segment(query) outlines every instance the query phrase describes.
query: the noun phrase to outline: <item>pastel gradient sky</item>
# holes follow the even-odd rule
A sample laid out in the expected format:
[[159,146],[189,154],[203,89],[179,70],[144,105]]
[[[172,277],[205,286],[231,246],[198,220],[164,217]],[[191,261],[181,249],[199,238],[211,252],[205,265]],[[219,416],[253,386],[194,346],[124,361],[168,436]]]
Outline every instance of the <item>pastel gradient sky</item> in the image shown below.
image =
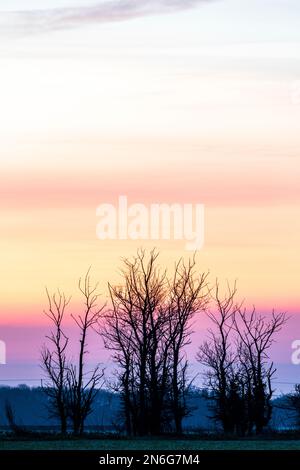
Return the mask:
[[[238,280],[240,296],[266,312],[274,307],[294,314],[275,350],[275,360],[282,365],[281,379],[300,373],[290,364],[290,343],[300,335],[299,283],[300,243],[300,4],[298,0],[110,0],[91,3],[81,0],[2,0],[0,6],[0,250],[0,338],[7,341],[8,364],[1,367],[0,374],[10,378],[41,375],[34,367],[47,326],[42,314],[45,303],[44,287],[60,287],[73,294],[78,277],[91,265],[105,299],[107,295],[106,282],[117,280],[120,257],[134,254],[138,243],[131,241],[101,241],[96,238],[96,207],[103,202],[116,203],[120,194],[126,194],[131,202],[205,203],[205,246],[198,255],[200,269],[210,269],[212,278]],[[182,242],[160,241],[154,244],[161,250],[161,262],[171,266],[178,257],[187,255]],[[195,346],[205,326],[202,321],[195,338]],[[150,240],[143,246],[153,247]],[[76,294],[73,306],[77,308]]]

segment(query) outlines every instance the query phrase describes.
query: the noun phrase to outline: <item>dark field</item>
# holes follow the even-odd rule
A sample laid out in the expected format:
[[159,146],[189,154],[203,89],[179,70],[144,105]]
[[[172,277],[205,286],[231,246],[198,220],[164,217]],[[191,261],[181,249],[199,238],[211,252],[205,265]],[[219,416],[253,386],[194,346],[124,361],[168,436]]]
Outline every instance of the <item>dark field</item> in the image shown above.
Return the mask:
[[226,440],[222,441],[206,440],[155,440],[112,440],[108,439],[78,440],[68,440],[36,440],[38,441],[30,440],[19,441],[13,440],[4,440],[0,441],[0,450],[101,450],[168,450],[172,451],[181,450],[282,450],[300,450],[300,440]]

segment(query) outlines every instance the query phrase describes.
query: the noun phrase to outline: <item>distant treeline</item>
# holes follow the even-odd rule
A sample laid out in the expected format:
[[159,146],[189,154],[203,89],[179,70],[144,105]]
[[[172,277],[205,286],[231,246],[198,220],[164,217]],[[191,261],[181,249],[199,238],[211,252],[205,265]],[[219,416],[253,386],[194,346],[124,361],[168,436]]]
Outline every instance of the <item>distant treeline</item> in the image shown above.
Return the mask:
[[[16,387],[0,386],[0,429],[5,430],[10,430],[10,424],[7,418],[6,408],[8,403],[13,411],[13,417],[16,425],[25,429],[36,429],[42,431],[60,431],[60,424],[59,419],[49,418],[48,407],[48,398],[42,387],[30,387],[26,385],[20,385]],[[120,394],[104,390],[98,390],[96,396],[93,410],[86,420],[86,431],[101,432],[110,432],[118,434],[125,434],[125,426],[121,410],[122,406]],[[221,428],[213,424],[210,418],[209,403],[207,399],[209,394],[207,391],[194,388],[189,393],[188,404],[191,411],[190,416],[186,417],[183,422],[183,428],[184,432],[199,432],[203,431],[216,432],[221,431]],[[276,429],[285,429],[294,428],[296,424],[293,414],[285,409],[286,397],[274,400],[273,418],[269,427]]]

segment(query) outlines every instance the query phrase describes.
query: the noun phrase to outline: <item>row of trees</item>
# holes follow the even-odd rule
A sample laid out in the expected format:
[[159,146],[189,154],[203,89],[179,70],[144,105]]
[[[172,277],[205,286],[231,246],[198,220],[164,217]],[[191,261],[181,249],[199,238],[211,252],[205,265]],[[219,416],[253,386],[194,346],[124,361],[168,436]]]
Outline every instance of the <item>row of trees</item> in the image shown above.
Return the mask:
[[272,379],[275,369],[269,357],[269,350],[277,333],[286,321],[284,313],[275,314],[268,320],[254,310],[249,313],[235,302],[236,286],[229,288],[223,296],[217,282],[214,287],[208,286],[208,273],[198,273],[194,259],[178,262],[171,277],[159,268],[157,251],[139,251],[132,260],[125,259],[122,274],[122,286],[109,285],[110,301],[109,307],[98,305],[97,286],[91,285],[89,272],[79,286],[84,302],[83,313],[72,317],[78,327],[80,335],[78,362],[74,363],[67,357],[69,339],[64,330],[63,323],[69,300],[62,292],[51,295],[47,292],[49,306],[46,312],[54,327],[42,352],[42,364],[47,377],[44,387],[49,399],[49,411],[60,419],[62,432],[66,432],[68,422],[72,422],[74,433],[81,434],[84,429],[84,421],[91,411],[96,390],[103,380],[103,371],[97,366],[92,370],[86,372],[87,335],[90,330],[94,330],[102,337],[105,347],[110,350],[117,367],[113,387],[120,393],[122,400],[122,413],[127,435],[158,435],[165,432],[182,433],[182,421],[190,413],[187,397],[193,380],[188,377],[188,360],[185,347],[191,342],[193,319],[200,314],[206,314],[214,326],[208,331],[209,339],[200,346],[197,359],[205,368],[206,385],[210,390],[212,416],[226,433],[251,434],[254,430],[259,434],[269,422],[271,417]]

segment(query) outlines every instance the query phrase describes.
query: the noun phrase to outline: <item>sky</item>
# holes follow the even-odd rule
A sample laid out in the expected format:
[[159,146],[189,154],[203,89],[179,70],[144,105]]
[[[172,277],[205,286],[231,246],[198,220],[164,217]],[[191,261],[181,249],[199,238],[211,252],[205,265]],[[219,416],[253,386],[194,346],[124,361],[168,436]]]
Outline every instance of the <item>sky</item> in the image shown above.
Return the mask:
[[[36,380],[41,374],[34,364],[38,361],[39,349],[48,326],[42,312],[46,305],[45,286],[52,290],[58,287],[73,295],[72,309],[81,308],[76,291],[77,280],[90,266],[106,301],[107,281],[118,282],[121,256],[131,256],[139,245],[133,240],[103,241],[96,238],[96,208],[101,202],[116,204],[119,195],[126,195],[131,203],[201,203],[205,205],[205,244],[198,254],[199,270],[210,270],[212,280],[238,280],[239,294],[249,305],[256,304],[261,311],[284,310],[292,316],[273,353],[280,371],[280,380],[290,382],[299,372],[290,362],[292,341],[300,335],[299,299],[300,171],[300,3],[296,0],[140,0],[112,0],[91,2],[79,0],[9,0],[0,0],[0,212],[0,276],[0,338],[7,343],[7,365],[0,366],[0,375],[4,378],[24,379],[26,374]],[[181,241],[158,241],[154,243],[161,252],[161,263],[171,267],[180,256],[188,256]],[[205,320],[199,321],[191,356],[205,332]],[[96,352],[109,362],[98,339],[94,339]],[[152,240],[142,243],[147,249],[153,246]]]

